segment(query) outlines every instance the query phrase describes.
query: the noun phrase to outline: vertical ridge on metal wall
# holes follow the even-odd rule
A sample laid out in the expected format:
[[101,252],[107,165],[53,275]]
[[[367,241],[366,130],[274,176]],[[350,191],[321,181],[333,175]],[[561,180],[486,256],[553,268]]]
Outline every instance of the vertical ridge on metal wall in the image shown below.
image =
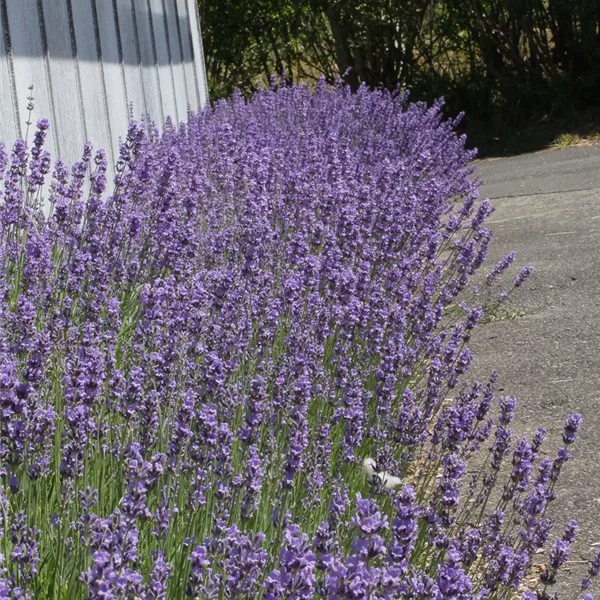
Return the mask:
[[179,121],[177,109],[172,75],[168,53],[168,42],[162,10],[162,0],[147,0],[151,26],[152,42],[154,49],[158,73],[162,101],[165,108],[165,118],[169,116],[172,120]]
[[169,52],[169,59],[176,106],[178,116],[178,120],[182,120],[186,117],[188,105],[187,90],[184,70],[181,64],[182,60],[182,54],[180,54],[180,46],[178,36],[178,32],[173,9],[173,0],[162,0],[162,8]]
[[[44,71],[49,92],[50,107],[51,113],[51,120],[54,122],[58,122],[51,75],[50,70],[50,64],[48,52],[48,42],[45,23],[43,3],[42,0],[38,0],[38,18],[40,30],[40,36],[42,44],[43,56],[43,61]],[[59,136],[53,136],[57,155],[61,156],[61,146]]]
[[[6,28],[10,36],[10,51],[7,55],[12,65],[18,110],[21,122],[17,124],[25,137],[31,132],[31,128],[27,126],[29,115],[28,104],[29,106],[30,87],[33,86],[33,93],[35,100],[35,111],[31,117],[33,121],[42,116],[48,118],[51,122],[54,117],[52,109],[52,96],[49,88],[45,60],[44,44],[41,33],[43,26],[40,19],[38,0],[20,0],[16,2],[10,0],[6,2],[6,13],[7,17]],[[52,128],[48,133],[47,148],[56,154],[55,132]],[[36,56],[35,60],[31,60],[31,55]]]
[[205,67],[205,63],[203,45],[201,33],[201,28],[199,6],[197,1],[193,0],[195,8],[195,17],[199,47],[200,49],[199,55],[196,61],[195,60],[196,69],[200,70],[203,88],[202,99],[204,103],[208,103],[208,85]]
[[123,81],[123,88],[125,97],[127,113],[129,118],[129,110],[130,104],[125,73],[123,57],[123,51],[119,21],[119,16],[118,11],[117,0],[113,0],[112,6],[114,21],[114,28],[116,36],[118,58],[122,81]]
[[[105,113],[109,139],[114,141],[111,119],[105,73],[102,56],[102,47],[96,2],[96,0],[91,0],[91,6],[94,31],[94,37],[96,45],[96,53],[99,65],[101,90],[102,90],[102,99]],[[115,165],[115,154],[114,143],[110,145],[109,149],[111,156],[111,162]]]
[[[0,52],[0,81],[2,84],[2,96],[0,104],[0,116],[1,122],[9,123],[12,127],[10,141],[14,137],[21,136],[21,122],[18,104],[13,62],[11,58],[12,51],[7,9],[5,2],[0,2],[0,35],[1,33],[0,46],[5,52]],[[6,105],[6,96],[9,92],[12,106],[12,118],[4,113],[3,109]]]
[[133,112],[132,116],[148,115],[149,111],[149,107],[145,87],[141,57],[141,52],[139,38],[137,34],[138,26],[134,0],[128,0],[127,5],[122,2],[117,5],[121,16],[119,22],[121,29],[121,36],[123,51],[123,60],[126,76],[132,80],[130,101],[132,105]]
[[163,31],[164,29],[166,56],[169,67],[170,78],[173,91],[174,104],[174,108],[176,116],[176,120],[179,121],[179,111],[177,103],[177,91],[175,83],[175,79],[173,69],[173,65],[171,47],[171,37],[169,33],[168,23],[165,4],[164,0],[162,0],[163,22]]
[[[180,63],[184,63],[184,53],[179,14],[176,0],[171,0],[174,13],[175,26],[176,25],[177,48],[179,52]],[[189,91],[189,84],[186,73],[185,67],[181,66],[184,84],[184,88],[186,96],[186,110],[190,107]]]
[[188,46],[189,54],[191,59],[190,62],[192,66],[191,70],[192,72],[194,83],[194,88],[196,95],[197,102],[200,106],[202,102],[197,73],[197,70],[193,66],[196,57],[194,49],[194,44],[193,33],[190,21],[188,0],[176,0],[180,3],[184,3],[188,35]]
[[[82,144],[89,139],[85,111],[85,104],[83,99],[81,75],[77,58],[77,46],[75,34],[74,18],[71,4],[72,0],[67,0],[66,5],[68,26],[72,60],[72,70],[70,73],[74,77],[76,89],[76,96],[79,112],[81,127],[79,132]],[[80,144],[74,140],[76,150],[80,150]],[[65,40],[64,36],[60,35],[59,40]],[[57,22],[63,23],[63,19],[57,19]],[[53,4],[58,7],[59,3]],[[67,65],[65,69],[69,72]]]

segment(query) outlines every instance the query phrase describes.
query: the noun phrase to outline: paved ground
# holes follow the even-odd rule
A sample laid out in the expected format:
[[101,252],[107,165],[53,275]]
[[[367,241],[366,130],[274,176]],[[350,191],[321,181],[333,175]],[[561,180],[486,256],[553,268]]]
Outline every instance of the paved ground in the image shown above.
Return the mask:
[[489,159],[479,162],[479,174],[486,182],[483,192],[491,198],[502,198],[596,189],[600,189],[600,145],[568,148],[561,150],[547,150],[509,158]]
[[[579,411],[583,416],[583,431],[574,449],[575,459],[566,466],[554,512],[558,520],[578,519],[581,529],[575,560],[589,557],[593,545],[600,541],[600,146],[545,151],[513,158],[481,161],[476,174],[487,182],[482,192],[493,199],[497,209],[489,221],[495,236],[490,265],[508,251],[516,250],[518,265],[532,264],[536,271],[511,302],[514,309],[525,312],[523,317],[482,325],[472,341],[476,357],[476,371],[480,377],[496,368],[503,393],[519,399],[519,414],[515,428],[520,432],[533,432],[540,424],[547,428],[554,448],[560,438],[561,424],[568,411]],[[582,565],[573,564],[561,587],[572,598]]]

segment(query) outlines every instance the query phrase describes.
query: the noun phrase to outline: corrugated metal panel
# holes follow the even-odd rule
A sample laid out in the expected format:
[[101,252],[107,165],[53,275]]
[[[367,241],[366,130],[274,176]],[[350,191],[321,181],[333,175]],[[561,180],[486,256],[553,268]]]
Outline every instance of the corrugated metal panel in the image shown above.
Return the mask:
[[116,4],[122,55],[122,60],[128,103],[133,114],[145,113],[148,111],[142,75],[142,68],[138,44],[139,40],[137,36],[137,26],[135,20],[135,13],[130,1],[126,3],[118,2]]
[[[80,87],[79,75],[76,60],[61,59],[59,60],[49,60],[50,80],[57,83],[57,89],[52,91],[59,101],[55,103],[55,108],[57,123],[52,123],[52,130],[59,124],[69,124],[68,135],[62,136],[61,155],[71,157],[79,155],[87,138]],[[44,5],[44,18],[48,49],[48,56],[73,56],[73,41],[71,33],[69,14],[69,8],[66,2],[49,2]],[[36,108],[35,113],[41,116],[39,108]],[[34,93],[37,99],[39,90],[35,89]]]
[[140,54],[140,63],[142,66],[142,75],[144,88],[146,96],[147,110],[154,120],[163,122],[165,118],[165,108],[169,113],[169,109],[163,104],[161,90],[158,77],[158,68],[151,27],[151,16],[148,9],[147,0],[132,0],[135,18],[136,30],[136,41]]
[[175,7],[179,29],[183,57],[182,61],[186,79],[186,87],[188,91],[188,100],[191,105],[195,104],[198,105],[204,103],[205,99],[200,99],[200,91],[196,79],[194,67],[192,42],[190,24],[187,14],[186,0],[176,0]]
[[119,37],[114,13],[113,4],[110,0],[95,0],[92,4],[94,11],[94,19],[103,81],[106,91],[107,108],[112,135],[121,135],[126,129],[129,119],[125,80],[123,76],[121,56],[119,50]]
[[34,85],[34,121],[43,116],[51,120],[48,149],[68,163],[78,161],[84,141],[89,140],[97,147],[106,147],[113,162],[118,150],[118,139],[124,135],[129,117],[140,118],[146,113],[160,125],[169,116],[176,122],[186,119],[188,109],[195,111],[205,105],[208,99],[196,0],[0,0],[0,139],[10,144],[27,130],[29,86]]
[[[20,130],[20,120],[14,87],[14,79],[12,69],[13,65],[8,55],[4,52],[0,52],[0,88],[1,92],[0,107],[0,125],[5,133],[0,139],[3,137],[8,141],[12,140],[21,135]],[[4,24],[7,20],[6,6],[0,5],[0,48],[5,48],[5,41],[9,36],[9,32],[5,28]],[[8,45],[11,41],[8,39]]]
[[[53,95],[50,90],[45,51],[41,33],[44,25],[40,22],[40,17],[37,0],[6,0],[6,13],[7,19],[4,25],[5,30],[9,30],[9,38],[5,37],[5,41],[9,39],[11,44],[9,58],[14,76],[19,117],[21,121],[19,125],[23,135],[27,132],[28,107],[29,86],[34,85],[36,103],[36,115],[46,117],[53,122],[57,121],[53,108]],[[60,148],[53,130],[48,134],[48,148],[56,154],[60,154]]]
[[201,35],[199,9],[198,4],[196,0],[186,0],[187,4],[187,23],[190,28],[192,43],[192,51],[195,58],[193,65],[200,97],[203,102],[208,102],[208,86],[207,82]]
[[180,120],[185,119],[189,102],[187,84],[183,67],[181,42],[179,34],[179,29],[175,13],[175,4],[174,0],[162,0],[163,10],[165,17],[166,28],[169,45],[169,60],[173,76],[174,86],[174,90],[181,90],[175,94],[175,99],[177,106],[177,113]]
[[151,17],[150,21],[152,38],[156,59],[160,89],[165,116],[170,116],[175,122],[179,120],[175,98],[176,94],[173,76],[169,59],[169,47],[165,22],[164,15],[162,11],[162,0],[148,0],[148,12]]
[[[75,56],[81,84],[80,92],[82,99],[84,119],[86,126],[88,140],[96,146],[104,147],[110,152],[109,157],[114,165],[115,148],[111,125],[109,118],[108,105],[109,93],[103,80],[103,74],[99,55],[92,8],[92,2],[88,0],[68,0],[72,10],[74,37]],[[62,123],[57,123],[54,128],[61,133],[67,129]],[[79,156],[65,159],[69,161],[78,160]],[[60,60],[57,56],[52,60]],[[10,3],[14,0],[4,0]]]

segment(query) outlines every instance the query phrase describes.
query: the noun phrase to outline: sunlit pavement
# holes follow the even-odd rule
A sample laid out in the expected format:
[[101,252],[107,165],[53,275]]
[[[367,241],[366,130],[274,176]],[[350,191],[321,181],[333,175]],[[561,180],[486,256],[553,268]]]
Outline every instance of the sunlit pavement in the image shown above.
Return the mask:
[[488,267],[511,249],[517,252],[516,266],[532,265],[536,272],[511,299],[511,312],[523,315],[481,325],[474,337],[472,347],[476,355],[476,374],[481,378],[493,370],[498,371],[501,394],[516,396],[520,403],[514,427],[516,434],[532,433],[538,426],[544,425],[549,431],[548,454],[553,454],[559,442],[564,417],[572,410],[583,414],[583,427],[578,441],[573,448],[574,460],[566,465],[552,513],[560,524],[574,518],[580,523],[579,539],[569,573],[564,573],[558,589],[574,591],[585,565],[580,563],[598,549],[600,534],[600,145],[547,151],[510,158],[478,162],[476,176],[487,181],[481,192],[491,198],[497,209],[488,222],[495,234]]

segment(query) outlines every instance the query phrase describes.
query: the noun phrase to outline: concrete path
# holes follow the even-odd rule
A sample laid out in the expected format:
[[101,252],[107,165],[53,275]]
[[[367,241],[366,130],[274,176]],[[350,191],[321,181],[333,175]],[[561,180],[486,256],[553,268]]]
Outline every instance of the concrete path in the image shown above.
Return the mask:
[[[531,264],[536,272],[511,299],[510,308],[525,315],[481,325],[474,337],[472,347],[476,355],[475,373],[481,377],[497,369],[501,394],[517,396],[519,405],[515,428],[516,433],[531,433],[539,426],[545,426],[549,433],[548,455],[552,455],[559,442],[563,419],[569,411],[577,411],[583,415],[583,427],[579,440],[573,448],[575,459],[566,466],[553,512],[559,523],[575,518],[580,522],[580,533],[573,561],[588,558],[595,549],[592,545],[600,542],[600,146],[541,151],[525,156],[483,161],[478,164],[477,176],[487,181],[481,192],[490,197],[498,208],[488,222],[495,233],[488,268],[509,250],[516,250],[518,267]],[[564,573],[559,589],[573,593],[584,565],[572,564],[570,573]]]

